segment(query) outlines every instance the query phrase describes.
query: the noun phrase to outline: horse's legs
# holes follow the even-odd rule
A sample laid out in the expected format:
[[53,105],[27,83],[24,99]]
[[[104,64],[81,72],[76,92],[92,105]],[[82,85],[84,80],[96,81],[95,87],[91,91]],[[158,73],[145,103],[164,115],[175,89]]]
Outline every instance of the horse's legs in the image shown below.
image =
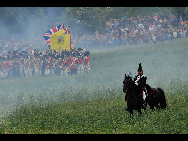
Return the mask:
[[141,108],[138,109],[139,115],[141,115]]
[[166,109],[166,105],[167,107],[165,96],[164,97],[160,99],[160,108],[162,109]]
[[129,111],[132,116],[133,114],[133,109],[131,108],[129,108]]
[[154,105],[152,104],[150,104],[150,110],[151,108],[154,112]]
[[160,106],[157,104],[154,106],[158,109],[160,109]]

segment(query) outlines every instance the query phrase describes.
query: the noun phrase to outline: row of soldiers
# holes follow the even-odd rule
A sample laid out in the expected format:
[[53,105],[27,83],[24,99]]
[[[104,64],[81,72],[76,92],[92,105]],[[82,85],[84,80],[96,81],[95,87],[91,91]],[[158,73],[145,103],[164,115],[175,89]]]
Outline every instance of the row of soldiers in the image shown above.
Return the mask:
[[30,53],[22,51],[23,52],[19,52],[13,51],[14,52],[9,52],[7,56],[2,57],[1,55],[0,58],[0,78],[19,77],[30,77],[34,75],[37,76],[52,75],[56,75],[61,76],[65,75],[82,74],[90,71],[90,52],[85,49],[78,48],[76,51],[76,49],[72,49],[69,51],[61,51],[49,50],[36,52],[38,51],[34,50]]

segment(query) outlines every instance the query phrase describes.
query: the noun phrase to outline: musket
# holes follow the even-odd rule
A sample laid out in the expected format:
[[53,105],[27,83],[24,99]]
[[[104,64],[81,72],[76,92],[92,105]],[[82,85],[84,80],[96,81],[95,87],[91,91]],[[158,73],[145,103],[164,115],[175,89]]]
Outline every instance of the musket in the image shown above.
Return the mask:
[[145,40],[142,35],[139,34],[140,37],[141,35],[142,39],[147,43],[145,44],[148,44],[146,40]]
[[[141,38],[147,43],[145,44],[148,44],[144,38],[143,38],[144,37],[139,34],[139,37],[143,37]],[[136,36],[138,39],[137,35]]]
[[133,36],[132,38],[136,43],[138,45]]
[[148,35],[153,41],[155,44],[157,43],[153,40],[153,38],[151,38],[151,37],[148,33]]
[[137,45],[138,45],[134,38],[134,37],[129,36],[132,37],[130,38],[134,40]]
[[158,37],[159,36],[156,36],[159,41],[160,41],[164,44]]

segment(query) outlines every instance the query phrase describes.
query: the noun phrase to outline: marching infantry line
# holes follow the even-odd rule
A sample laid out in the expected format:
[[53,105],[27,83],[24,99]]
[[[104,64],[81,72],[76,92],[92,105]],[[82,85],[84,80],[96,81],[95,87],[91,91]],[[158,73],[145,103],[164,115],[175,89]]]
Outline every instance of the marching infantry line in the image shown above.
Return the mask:
[[90,71],[90,52],[85,49],[78,48],[76,51],[76,49],[72,49],[69,51],[60,51],[50,50],[42,51],[38,52],[35,50],[30,53],[26,52],[17,52],[13,51],[13,52],[4,57],[0,56],[0,77],[1,79],[14,77],[32,77],[33,75],[37,76],[52,75],[56,75],[60,76],[78,74],[82,74]]

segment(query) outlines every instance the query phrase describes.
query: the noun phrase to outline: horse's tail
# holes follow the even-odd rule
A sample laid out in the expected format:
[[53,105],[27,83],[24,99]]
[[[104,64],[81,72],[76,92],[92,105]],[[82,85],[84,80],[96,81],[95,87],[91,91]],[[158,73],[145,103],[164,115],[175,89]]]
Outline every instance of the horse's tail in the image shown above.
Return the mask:
[[160,88],[156,88],[159,90],[160,94],[160,103],[161,109],[166,109],[167,105],[164,91]]

